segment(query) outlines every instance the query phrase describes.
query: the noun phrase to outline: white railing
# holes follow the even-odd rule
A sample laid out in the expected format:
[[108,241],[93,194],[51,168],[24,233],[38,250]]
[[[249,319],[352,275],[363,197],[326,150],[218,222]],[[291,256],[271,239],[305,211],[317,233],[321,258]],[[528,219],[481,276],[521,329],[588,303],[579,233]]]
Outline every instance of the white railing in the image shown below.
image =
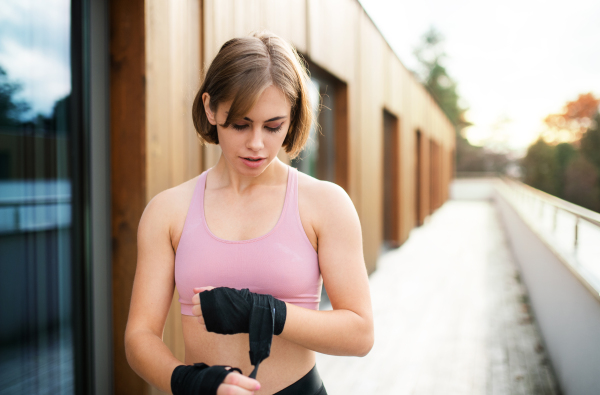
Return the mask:
[[553,251],[560,258],[566,263],[569,267],[597,297],[600,297],[600,214],[555,197],[515,180],[504,178],[497,185],[497,189],[511,204],[524,220]]
[[33,232],[69,227],[71,223],[71,188],[68,180],[18,180],[14,181],[0,181],[0,235],[28,232]]

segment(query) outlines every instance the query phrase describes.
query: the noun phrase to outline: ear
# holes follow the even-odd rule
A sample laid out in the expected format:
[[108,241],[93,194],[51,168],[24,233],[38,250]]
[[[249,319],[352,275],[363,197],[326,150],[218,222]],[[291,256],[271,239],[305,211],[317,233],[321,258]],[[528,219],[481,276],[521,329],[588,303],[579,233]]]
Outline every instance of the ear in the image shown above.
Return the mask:
[[206,115],[208,120],[210,124],[215,125],[217,124],[216,119],[216,115],[212,110],[210,106],[210,95],[206,92],[202,94],[202,99]]

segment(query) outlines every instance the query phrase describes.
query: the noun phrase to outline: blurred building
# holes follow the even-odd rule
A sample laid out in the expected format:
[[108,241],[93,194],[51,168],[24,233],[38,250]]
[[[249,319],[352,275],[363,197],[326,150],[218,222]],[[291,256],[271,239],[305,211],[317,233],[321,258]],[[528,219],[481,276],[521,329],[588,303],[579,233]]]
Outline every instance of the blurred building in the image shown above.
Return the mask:
[[[148,201],[160,191],[186,181],[217,163],[219,146],[200,146],[191,121],[191,105],[204,69],[227,39],[267,28],[293,43],[308,63],[315,89],[314,97],[324,108],[319,117],[321,133],[314,131],[310,145],[292,165],[313,176],[339,184],[349,193],[361,218],[366,266],[372,273],[381,250],[402,244],[413,227],[418,226],[448,198],[448,185],[453,173],[454,129],[430,95],[398,59],[357,0],[222,1],[212,0],[131,0],[127,1],[65,0],[19,2],[7,1],[0,29],[0,289],[3,305],[0,315],[0,393],[149,393],[155,391],[130,369],[125,359],[123,339],[136,263],[136,235],[139,218]],[[183,346],[176,294],[163,336],[166,344],[183,360]],[[283,151],[280,159],[290,162]]]

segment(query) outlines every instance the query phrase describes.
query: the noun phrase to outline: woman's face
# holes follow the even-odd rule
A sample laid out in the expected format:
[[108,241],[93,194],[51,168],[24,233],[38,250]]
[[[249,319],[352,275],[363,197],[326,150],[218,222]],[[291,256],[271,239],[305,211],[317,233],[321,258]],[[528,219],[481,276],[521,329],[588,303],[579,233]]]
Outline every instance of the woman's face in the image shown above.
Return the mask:
[[224,157],[232,168],[243,175],[254,176],[260,175],[276,157],[287,134],[290,125],[291,107],[281,90],[271,84],[262,94],[253,108],[241,119],[235,120],[226,128],[222,126],[225,122],[232,101],[219,104],[216,113],[212,113],[207,107],[207,100],[203,100],[210,124],[217,125],[218,138]]

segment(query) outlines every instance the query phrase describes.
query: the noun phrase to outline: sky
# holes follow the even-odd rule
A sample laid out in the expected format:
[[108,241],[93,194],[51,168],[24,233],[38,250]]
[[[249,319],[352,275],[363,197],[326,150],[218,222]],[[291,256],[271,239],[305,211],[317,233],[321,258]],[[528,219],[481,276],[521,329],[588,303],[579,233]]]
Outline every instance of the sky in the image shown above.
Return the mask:
[[[542,120],[549,114],[559,112],[567,101],[576,99],[579,94],[591,92],[600,97],[600,0],[572,0],[568,2],[553,0],[507,0],[493,2],[486,0],[418,0],[359,0],[405,66],[413,70],[419,69],[412,51],[419,43],[423,34],[432,26],[443,34],[446,54],[445,65],[451,77],[458,82],[458,91],[468,108],[467,117],[474,125],[465,131],[471,143],[512,151],[520,156],[544,128]],[[23,83],[19,97],[32,105],[31,112],[49,115],[55,102],[70,92],[69,17],[70,0],[50,0],[43,2],[28,0],[5,0],[0,10],[0,64],[8,73],[10,80]]]
[[567,101],[575,100],[579,94],[591,92],[600,97],[600,0],[545,1],[531,0],[505,0],[501,1],[475,0],[421,0],[417,1],[399,0],[359,0],[362,5],[406,67],[412,70],[419,69],[412,51],[419,43],[423,34],[432,26],[442,33],[447,57],[444,64],[449,74],[458,84],[458,91],[468,108],[467,117],[474,125],[465,131],[470,143],[514,152],[518,156],[523,154],[529,144],[535,140],[544,127],[543,120],[548,114],[560,112]]
[[2,0],[0,11],[0,65],[6,72],[11,82],[17,82],[23,87],[16,98],[27,102],[32,108],[26,116],[31,116],[40,113],[47,116],[51,114],[55,102],[71,92],[70,47],[70,0],[60,0],[35,1],[31,0]]

